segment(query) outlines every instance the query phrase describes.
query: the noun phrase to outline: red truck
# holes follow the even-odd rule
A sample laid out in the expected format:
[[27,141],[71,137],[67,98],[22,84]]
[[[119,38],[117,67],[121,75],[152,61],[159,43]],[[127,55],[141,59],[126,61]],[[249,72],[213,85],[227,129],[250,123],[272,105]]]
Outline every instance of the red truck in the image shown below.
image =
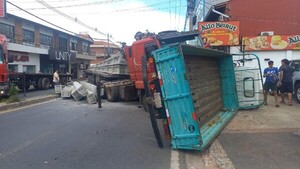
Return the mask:
[[[9,89],[12,84],[13,84],[22,90],[25,90],[29,89],[31,85],[35,87],[35,89],[39,89],[42,90],[47,89],[51,87],[53,87],[53,81],[52,83],[53,75],[52,74],[38,73],[34,73],[14,72],[10,72],[8,69],[8,65],[9,61],[7,45],[6,37],[5,36],[0,34],[0,98],[5,97],[9,95]],[[70,74],[60,74],[61,83],[63,84],[67,83],[68,78],[72,77],[71,76]]]
[[[176,31],[165,31],[157,34],[146,32],[148,33],[143,33],[139,32],[134,36],[136,40],[132,44],[131,46],[124,45],[118,54],[114,55],[110,58],[101,63],[91,67],[86,71],[86,75],[90,83],[96,84],[97,81],[102,81],[104,90],[104,93],[108,100],[113,102],[123,100],[130,100],[134,99],[139,98],[144,107],[148,107],[145,104],[145,90],[143,81],[142,66],[142,56],[147,55],[151,55],[151,52],[158,49],[162,46],[167,45],[174,43],[180,43],[184,42],[189,43],[189,42],[198,43],[199,45],[203,45],[202,40],[199,39],[199,32],[197,31],[180,32]],[[148,79],[151,80],[155,76],[155,72],[153,62],[149,61],[147,67],[148,74]]]

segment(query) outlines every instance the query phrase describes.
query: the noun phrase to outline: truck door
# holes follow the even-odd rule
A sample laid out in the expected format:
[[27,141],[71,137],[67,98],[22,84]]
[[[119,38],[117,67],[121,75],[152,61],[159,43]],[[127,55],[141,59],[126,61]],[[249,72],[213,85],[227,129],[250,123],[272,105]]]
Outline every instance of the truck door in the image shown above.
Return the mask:
[[236,85],[239,104],[239,109],[249,109],[256,108],[263,104],[263,81],[261,72],[261,68],[259,60],[257,56],[253,54],[241,55],[236,55],[233,55],[233,61],[236,81]]

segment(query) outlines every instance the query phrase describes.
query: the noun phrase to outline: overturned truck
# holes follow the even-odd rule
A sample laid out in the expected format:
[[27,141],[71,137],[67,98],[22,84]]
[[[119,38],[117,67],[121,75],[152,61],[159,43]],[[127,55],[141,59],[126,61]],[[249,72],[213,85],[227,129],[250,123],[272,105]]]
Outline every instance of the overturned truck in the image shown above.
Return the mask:
[[[101,82],[108,100],[112,101],[123,100],[137,97],[137,93],[145,109],[149,113],[152,126],[158,145],[163,148],[163,143],[158,124],[158,121],[162,122],[164,131],[166,138],[171,140],[172,147],[176,149],[204,150],[230,121],[238,110],[239,106],[238,100],[233,62],[233,56],[227,53],[201,47],[201,40],[192,45],[194,41],[186,42],[199,36],[199,32],[181,32],[167,31],[157,36],[152,35],[138,40],[131,46],[125,47],[125,57],[120,53],[91,68],[87,72],[89,82],[95,84]],[[127,70],[126,65],[129,65],[130,74]]]
[[[180,44],[167,46],[152,52],[152,56],[144,60],[154,59],[157,76],[150,81],[144,80],[149,86],[148,95],[150,101],[152,98],[154,103],[161,99],[161,105],[148,103],[149,111],[154,131],[159,145],[162,146],[156,120],[157,116],[158,111],[161,118],[166,121],[162,124],[168,124],[168,130],[164,132],[170,135],[172,147],[178,149],[184,149],[201,150],[205,149],[230,121],[234,116],[238,109],[238,100],[236,90],[235,77],[232,57],[230,54],[214,50],[198,47]],[[155,100],[154,96],[158,94],[161,98]],[[155,87],[151,89],[150,84],[155,84]]]

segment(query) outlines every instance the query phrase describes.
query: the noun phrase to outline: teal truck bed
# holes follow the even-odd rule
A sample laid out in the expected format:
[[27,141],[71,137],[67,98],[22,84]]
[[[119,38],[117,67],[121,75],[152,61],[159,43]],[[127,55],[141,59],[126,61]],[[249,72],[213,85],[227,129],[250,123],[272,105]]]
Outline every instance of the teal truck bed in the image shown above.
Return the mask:
[[230,121],[234,116],[238,109],[238,100],[237,96],[235,78],[232,55],[220,51],[204,48],[186,45],[174,44],[159,49],[152,52],[154,58],[158,76],[161,82],[161,96],[164,104],[171,136],[172,147],[176,149],[184,149],[201,150],[205,149]]

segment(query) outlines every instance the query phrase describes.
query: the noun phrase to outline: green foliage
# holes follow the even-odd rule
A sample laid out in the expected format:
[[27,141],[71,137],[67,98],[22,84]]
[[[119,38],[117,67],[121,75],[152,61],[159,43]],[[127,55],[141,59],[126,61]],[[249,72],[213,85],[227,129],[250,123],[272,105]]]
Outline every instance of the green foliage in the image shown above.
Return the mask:
[[21,100],[19,99],[17,93],[18,95],[18,89],[13,83],[10,87],[8,92],[9,96],[6,101],[6,103],[11,103],[18,102]]
[[9,96],[9,97],[6,102],[6,103],[10,103],[19,102],[20,100],[17,95],[13,95]]
[[10,87],[8,92],[9,96],[17,95],[18,94],[18,90],[16,86],[14,85],[16,84],[12,84]]

